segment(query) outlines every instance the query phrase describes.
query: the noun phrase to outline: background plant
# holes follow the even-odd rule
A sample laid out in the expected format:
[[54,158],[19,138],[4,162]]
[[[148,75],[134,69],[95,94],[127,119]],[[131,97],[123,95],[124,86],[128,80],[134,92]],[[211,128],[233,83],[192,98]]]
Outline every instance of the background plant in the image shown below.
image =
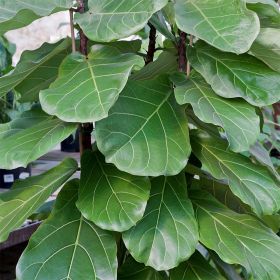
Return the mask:
[[[279,212],[280,204],[279,174],[277,156],[272,160],[269,153],[279,147],[279,133],[272,109],[280,99],[280,27],[279,6],[275,1],[237,0],[175,0],[76,1],[74,5],[72,0],[56,1],[12,1],[0,0],[0,36],[9,30],[24,26],[39,18],[60,10],[70,10],[73,39],[66,39],[54,44],[45,44],[37,50],[24,52],[16,68],[0,78],[0,96],[4,97],[10,89],[20,93],[20,102],[39,102],[42,108],[33,107],[8,123],[0,125],[0,167],[8,169],[24,166],[49,151],[79,127],[81,136],[81,178],[68,181],[79,165],[72,159],[67,159],[56,167],[41,175],[16,182],[11,190],[0,195],[0,240],[4,241],[12,230],[19,226],[42,205],[49,196],[63,185],[51,214],[32,237],[17,266],[17,279],[95,279],[102,280],[125,279],[212,279],[279,279],[280,271]],[[120,40],[134,34],[140,37],[136,40]],[[74,22],[79,32],[78,39],[74,38]],[[97,140],[92,150],[91,133]]]

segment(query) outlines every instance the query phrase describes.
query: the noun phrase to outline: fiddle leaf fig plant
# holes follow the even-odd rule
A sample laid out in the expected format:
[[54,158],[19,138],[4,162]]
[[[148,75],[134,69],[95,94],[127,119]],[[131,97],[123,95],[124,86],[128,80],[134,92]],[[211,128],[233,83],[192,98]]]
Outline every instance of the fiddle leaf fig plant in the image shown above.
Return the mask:
[[[15,182],[12,189],[0,195],[0,241],[2,242],[30,216],[36,212],[54,192],[58,194],[52,210],[31,238],[18,263],[16,271],[18,280],[123,280],[206,280],[239,279],[280,280],[280,186],[277,157],[271,159],[268,153],[279,146],[277,116],[269,123],[273,136],[267,131],[267,112],[280,101],[280,27],[278,2],[271,0],[192,0],[114,1],[110,0],[42,1],[29,0],[13,1],[0,0],[0,35],[58,11],[69,11],[72,37],[53,44],[45,43],[39,49],[25,52],[14,69],[0,77],[0,97],[4,98],[9,91],[14,90],[20,95],[19,102],[31,102],[36,104],[9,122],[0,124],[0,168],[11,169],[27,165],[49,151],[79,128],[81,166],[73,159],[67,159],[44,174]],[[80,170],[75,179],[70,176]]]

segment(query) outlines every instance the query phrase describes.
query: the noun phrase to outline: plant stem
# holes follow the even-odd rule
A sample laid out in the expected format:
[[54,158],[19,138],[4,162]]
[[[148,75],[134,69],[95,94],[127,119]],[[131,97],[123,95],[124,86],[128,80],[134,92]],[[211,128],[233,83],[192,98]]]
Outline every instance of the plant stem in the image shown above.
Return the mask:
[[70,28],[71,32],[72,48],[72,52],[76,52],[75,36],[74,27],[73,13],[74,13],[72,9],[69,10],[70,18]]
[[149,37],[149,44],[147,53],[146,57],[145,62],[146,65],[153,61],[154,60],[154,56],[156,49],[156,29],[153,25],[149,23],[150,30]]
[[[191,69],[191,66],[189,60],[187,62],[187,77],[189,77]],[[193,35],[190,35],[190,46],[193,46]]]
[[[93,124],[91,123],[84,123],[79,125],[79,132],[80,152],[81,156],[85,150],[91,150],[92,148],[91,138],[91,134],[93,130]],[[88,55],[88,50],[87,46],[88,44],[88,39],[85,35],[84,33],[80,28],[79,32],[80,38],[80,44],[79,49],[82,54],[86,56]],[[86,5],[85,0],[77,0],[78,5],[78,9],[77,9],[79,13],[84,13],[86,10]]]
[[186,33],[182,31],[180,31],[180,39],[178,48],[179,60],[179,71],[184,72],[186,72],[187,63],[186,52]]

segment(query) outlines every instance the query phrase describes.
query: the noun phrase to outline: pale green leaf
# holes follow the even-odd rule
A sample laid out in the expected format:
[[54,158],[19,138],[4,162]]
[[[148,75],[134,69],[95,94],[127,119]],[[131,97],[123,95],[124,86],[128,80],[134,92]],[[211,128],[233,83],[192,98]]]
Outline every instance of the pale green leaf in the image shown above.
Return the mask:
[[216,93],[221,96],[227,98],[241,97],[253,105],[260,106],[270,105],[280,100],[280,74],[266,66],[265,64],[254,57],[247,54],[238,55],[230,53],[224,53],[200,41],[196,44],[194,48],[190,47],[188,49],[188,57],[192,65],[205,79],[211,86]]
[[163,276],[157,271],[152,268],[136,262],[131,256],[129,256],[126,261],[124,265],[120,268],[120,270],[118,274],[118,280],[163,280],[167,278]]
[[77,164],[75,160],[69,158],[64,160],[61,164],[40,175],[28,178],[24,180],[15,182],[11,190],[0,194],[0,242],[1,242],[7,239],[10,232],[15,229],[21,226],[30,215],[37,210],[37,208],[43,204],[53,192],[66,182],[77,169]]
[[249,273],[252,273],[253,279],[260,280],[278,280],[280,273],[280,239],[272,230],[265,226],[258,220],[250,215],[242,214],[238,214],[228,209],[208,194],[198,192],[192,196],[194,204],[196,205],[196,215],[198,220],[200,231],[200,241],[207,247],[215,251],[220,257],[224,261],[231,264],[239,264],[245,267]]
[[48,114],[57,116],[61,119],[68,122],[93,122],[104,118],[108,115],[108,111],[116,101],[120,92],[124,87],[127,81],[133,66],[141,61],[140,57],[134,54],[127,54],[121,53],[118,49],[108,46],[94,45],[88,57],[83,56],[82,54],[76,53],[70,55],[65,59],[60,67],[58,78],[49,88],[40,92],[40,99],[42,107]]
[[187,188],[184,175],[182,172],[180,175],[169,177],[160,177],[152,179],[151,195],[143,218],[139,221],[137,225],[123,234],[124,243],[134,259],[158,270],[165,270],[172,269],[191,256],[195,250],[198,239],[198,230],[193,211],[192,205],[187,196]]
[[245,156],[232,152],[227,149],[227,143],[217,138],[212,138],[205,135],[201,135],[198,137],[194,137],[192,143],[193,152],[199,159],[202,163],[204,170],[208,171],[211,175],[217,179],[224,180],[229,184],[231,191],[245,203],[251,206],[253,211],[260,216],[263,215],[276,213],[280,208],[280,194],[279,181],[263,166],[254,164]]
[[261,23],[261,27],[272,27],[279,28],[280,26],[280,16],[279,5],[273,0],[246,0],[247,6],[248,8],[257,13]]
[[17,65],[15,69],[0,78],[0,97],[5,95],[9,91],[15,88],[19,92],[23,94],[23,101],[34,101],[38,100],[38,94],[41,89],[47,88],[52,81],[56,78],[58,71],[58,67],[60,63],[66,55],[71,44],[71,39],[67,39],[55,44],[45,43],[42,47],[34,51],[27,51],[23,53],[20,61]]
[[258,34],[260,26],[259,20],[257,14],[247,9],[246,6],[245,1],[227,0],[229,1],[219,0],[206,0],[202,1],[192,0],[177,0],[175,4],[176,23],[180,29],[201,39],[218,48],[223,51],[232,52],[239,54],[247,52]]
[[98,148],[106,157],[106,161],[114,164],[121,170],[135,175],[148,176],[171,175],[176,175],[186,166],[190,152],[190,148],[187,121],[183,108],[176,103],[171,85],[166,76],[151,80],[146,80],[140,81],[130,80],[120,96],[118,100],[109,113],[109,117],[96,123],[96,139]]
[[[253,44],[250,50],[250,54],[251,53],[256,57],[261,60],[268,65],[268,66],[276,71],[280,72],[280,29],[268,28],[261,28],[260,34],[259,35]],[[280,19],[280,15],[279,13],[279,17]]]
[[102,155],[98,153],[89,152],[85,152],[82,157],[81,164],[81,179],[77,206],[82,213],[84,217],[90,220],[103,229],[121,232],[127,230],[136,224],[143,216],[150,193],[150,183],[148,178],[142,177],[138,177],[119,171],[113,164],[106,164]]
[[19,261],[17,268],[17,280],[59,280],[63,279],[80,280],[117,280],[117,261],[116,252],[117,250],[114,236],[109,232],[103,231],[84,218],[75,206],[79,183],[78,179],[68,182],[59,194],[53,211],[49,217],[39,228],[31,238],[29,243]]
[[135,33],[143,28],[154,13],[163,8],[167,4],[168,0],[144,0],[140,1],[136,0],[124,0],[120,1],[102,0],[104,1],[96,0],[89,0],[88,3],[89,11],[84,14],[76,14],[75,19],[87,36],[92,40],[99,42],[106,42],[127,37]]
[[195,252],[188,261],[181,264],[176,268],[170,271],[170,280],[220,280],[224,280],[224,278],[212,267],[211,266],[200,253],[196,252]]
[[8,169],[12,169],[23,166],[27,166],[29,163],[43,155],[52,149],[71,134],[78,127],[73,123],[65,123],[58,119],[51,116],[47,116],[42,112],[40,113],[32,111],[27,113],[22,114],[23,120],[20,115],[19,118],[14,120],[9,123],[0,126],[0,155],[1,153],[0,162],[1,168]]
[[175,97],[179,104],[183,104],[190,103],[195,113],[200,120],[206,123],[211,123],[219,126],[223,128],[230,145],[230,147],[233,151],[238,152],[245,151],[249,149],[251,145],[255,143],[258,138],[260,131],[260,122],[253,106],[241,99],[228,99],[218,96],[206,82],[201,75],[196,72],[193,72],[188,80],[185,75],[177,75],[174,80],[176,86],[175,91]]

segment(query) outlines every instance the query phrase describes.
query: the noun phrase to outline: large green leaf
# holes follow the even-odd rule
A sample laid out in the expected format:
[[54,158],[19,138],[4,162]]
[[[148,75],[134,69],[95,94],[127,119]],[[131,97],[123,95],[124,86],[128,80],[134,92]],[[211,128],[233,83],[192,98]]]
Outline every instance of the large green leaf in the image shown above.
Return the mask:
[[174,79],[176,87],[175,92],[175,97],[179,104],[189,103],[192,105],[194,112],[201,121],[214,124],[220,126],[224,129],[231,148],[234,151],[239,152],[248,150],[252,144],[254,144],[258,138],[260,131],[259,117],[257,115],[254,107],[250,105],[245,101],[241,99],[226,99],[218,96],[199,74],[196,72],[192,72],[190,77],[188,80],[184,74],[175,76]]
[[167,4],[168,0],[144,0],[140,1],[136,0],[124,0],[120,1],[104,0],[103,1],[97,0],[89,0],[88,3],[89,11],[84,14],[75,14],[75,21],[79,24],[87,36],[92,40],[99,42],[106,42],[127,37],[135,33],[143,28],[153,14],[162,8]]
[[224,279],[205,259],[200,253],[196,252],[188,261],[181,264],[170,272],[170,280],[222,280]]
[[276,102],[280,99],[280,74],[266,66],[265,64],[254,57],[247,54],[239,55],[222,52],[200,41],[195,46],[195,48],[189,47],[188,50],[188,56],[192,65],[207,81],[218,95],[228,98],[241,97],[243,98],[253,105],[262,106],[272,104]]
[[23,166],[27,166],[27,164],[38,158],[46,153],[70,135],[76,128],[76,124],[72,123],[65,123],[58,119],[51,116],[47,116],[42,112],[32,110],[19,116],[19,118],[14,120],[7,124],[0,125],[0,155],[1,153],[0,162],[0,167],[6,169],[11,169]]
[[246,268],[248,272],[253,273],[253,279],[260,280],[275,280],[279,279],[280,271],[280,238],[270,229],[265,226],[258,220],[250,215],[242,214],[238,214],[228,209],[209,195],[199,192],[193,196],[193,202],[197,205],[196,212],[200,230],[200,241],[207,247],[217,252],[217,253],[224,262],[240,264]]
[[247,7],[257,13],[259,18],[260,18],[262,28],[263,27],[272,27],[279,28],[280,26],[280,18],[279,5],[273,0],[246,0],[247,4]]
[[124,243],[131,254],[136,260],[154,268],[157,270],[167,270],[175,267],[180,263],[190,257],[195,250],[198,239],[198,230],[193,211],[192,205],[187,196],[187,188],[185,180],[185,175],[181,173],[180,175],[169,177],[160,177],[152,179],[151,195],[143,218],[139,221],[137,225],[123,234]]
[[54,191],[60,187],[77,169],[77,164],[75,160],[69,158],[64,160],[62,163],[48,171],[40,175],[28,178],[24,180],[15,182],[11,190],[0,194],[0,242],[5,241],[11,231],[21,226],[24,222],[32,213],[36,211],[38,207],[42,205]]
[[259,30],[259,20],[256,14],[246,8],[245,1],[235,0],[230,0],[226,1],[222,0],[206,0],[202,1],[192,0],[176,0],[175,7],[176,21],[179,28],[185,32],[193,35],[224,51],[237,53],[238,54],[247,52],[258,34]]
[[174,175],[179,173],[186,165],[190,151],[189,137],[186,117],[184,113],[184,109],[177,104],[174,97],[172,88],[166,76],[150,80],[146,80],[140,81],[130,80],[118,100],[109,113],[109,117],[96,123],[96,139],[99,149],[106,157],[106,161],[115,164],[121,170],[136,175],[150,176],[167,175]]
[[38,94],[41,89],[47,88],[52,81],[56,78],[58,71],[58,67],[60,63],[66,55],[70,45],[71,45],[71,39],[67,39],[55,44],[51,44],[45,43],[42,47],[37,50],[33,51],[28,51],[24,52],[19,63],[17,64],[16,68],[4,76],[0,77],[0,97],[5,95],[9,91],[14,88],[18,91],[23,94],[23,101],[33,101],[38,99]]
[[268,65],[268,66],[276,71],[280,72],[280,31],[279,29],[269,28],[261,28],[260,34],[259,35],[253,44],[250,50],[251,53],[259,59],[261,60]]
[[142,60],[139,56],[132,54],[124,54],[115,48],[108,46],[98,46],[93,47],[88,57],[83,56],[82,54],[76,53],[69,55],[63,62],[60,68],[59,76],[55,82],[51,85],[49,89],[40,92],[40,99],[43,109],[49,114],[58,116],[61,119],[68,122],[93,122],[104,118],[108,115],[108,111],[117,99],[119,94],[124,87],[126,83],[133,66]]
[[232,192],[244,202],[252,207],[253,211],[259,215],[263,215],[276,213],[280,208],[280,193],[279,182],[265,167],[254,164],[245,156],[232,152],[227,149],[227,143],[216,138],[212,138],[205,135],[200,135],[200,137],[194,137],[192,143],[193,151],[203,164],[203,169],[207,171],[217,179],[226,180],[230,187]]
[[118,274],[118,280],[162,280],[166,279],[165,277],[160,274],[161,273],[157,271],[152,268],[136,262],[131,256],[129,256],[125,263],[120,269],[119,273]]
[[77,206],[82,213],[87,219],[92,221],[101,228],[114,231],[123,231],[127,230],[136,224],[143,216],[150,193],[150,183],[147,177],[138,177],[119,171],[113,164],[106,164],[102,155],[98,153],[89,152],[85,152],[82,157],[81,164],[81,179]]
[[74,180],[67,183],[59,195],[56,202],[54,210],[50,216],[39,228],[31,238],[29,243],[19,261],[17,268],[17,280],[47,280],[59,280],[63,279],[82,280],[116,280],[117,268],[116,246],[115,239],[112,233],[104,231],[95,226],[84,218],[75,206],[79,184],[79,180]]

